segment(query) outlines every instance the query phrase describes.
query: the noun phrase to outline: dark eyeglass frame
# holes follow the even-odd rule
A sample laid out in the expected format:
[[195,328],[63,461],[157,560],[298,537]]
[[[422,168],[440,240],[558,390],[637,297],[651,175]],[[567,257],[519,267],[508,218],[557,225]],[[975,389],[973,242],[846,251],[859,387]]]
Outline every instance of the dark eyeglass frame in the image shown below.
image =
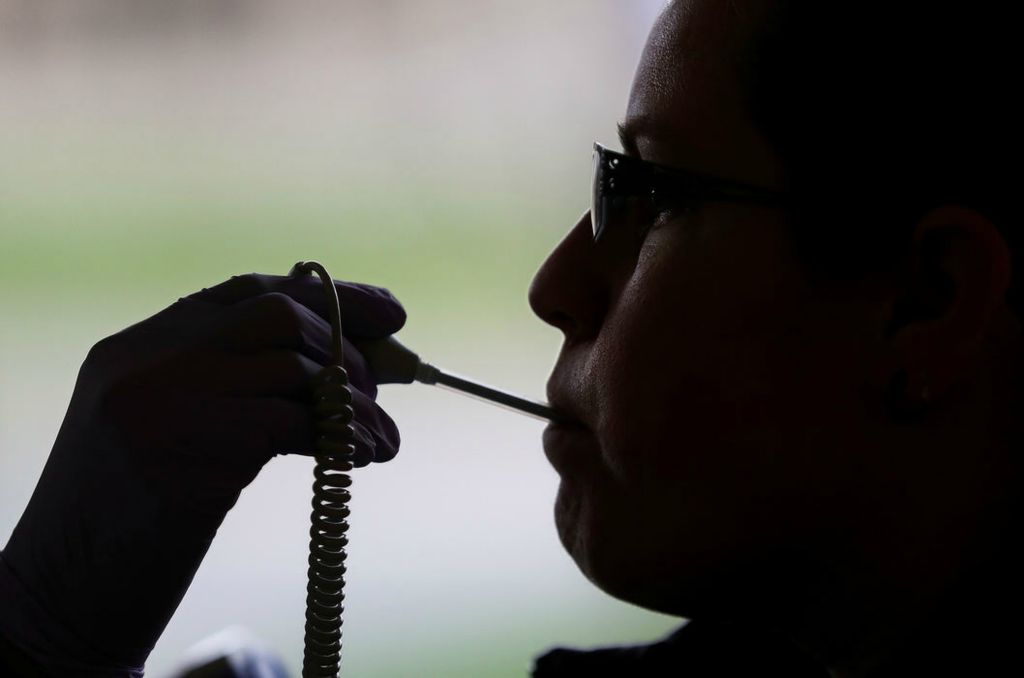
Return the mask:
[[786,191],[762,187],[705,174],[657,164],[617,152],[594,142],[594,175],[590,217],[595,241],[599,239],[605,230],[610,210],[621,206],[626,198],[648,198],[656,209],[663,210],[675,204],[687,204],[711,202],[724,202],[783,208],[789,205],[790,196]]

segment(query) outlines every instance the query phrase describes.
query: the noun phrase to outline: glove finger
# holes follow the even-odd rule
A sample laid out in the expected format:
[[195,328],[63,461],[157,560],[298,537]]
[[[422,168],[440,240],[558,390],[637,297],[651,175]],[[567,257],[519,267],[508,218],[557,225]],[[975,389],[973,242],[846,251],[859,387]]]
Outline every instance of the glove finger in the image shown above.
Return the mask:
[[344,346],[344,366],[348,374],[349,381],[355,392],[359,392],[372,401],[376,399],[378,392],[377,383],[364,356],[349,342],[345,339]]
[[[365,338],[381,338],[399,331],[406,323],[406,313],[400,302],[387,289],[365,284],[335,280],[335,287],[338,293],[344,335]],[[206,288],[186,298],[224,305],[232,305],[255,296],[275,292],[285,294],[313,311],[322,318],[327,319],[328,301],[319,278],[311,275],[291,276],[281,276],[251,273],[234,277],[211,288]]]
[[[274,398],[221,397],[208,402],[204,415],[196,418],[200,428],[191,435],[204,441],[211,463],[221,467],[228,476],[239,472],[247,477],[246,485],[270,458],[278,454],[295,454],[314,457],[318,453],[316,443],[321,430],[310,407],[286,399]],[[359,421],[353,421],[355,456],[356,465],[365,466],[374,456],[375,438]],[[234,479],[225,479],[225,485],[243,487]]]
[[214,334],[217,343],[225,349],[244,352],[260,351],[273,348],[292,349],[321,365],[331,363],[331,329],[328,322],[292,298],[282,293],[267,293],[246,299],[226,310],[224,322]]
[[372,457],[364,463],[356,465],[366,465],[369,461],[380,462],[389,461],[397,455],[400,444],[400,435],[397,426],[391,417],[378,405],[371,399],[359,391],[353,391],[353,401],[352,405],[356,420],[363,425],[372,437],[374,444]]
[[[270,348],[285,348],[293,350],[320,366],[331,364],[334,360],[330,327],[329,323],[285,294],[269,293],[246,300],[233,307],[233,317],[216,334],[223,347],[241,351],[258,351]],[[377,393],[377,384],[364,357],[352,343],[344,339],[344,366],[354,387],[375,400]]]
[[[247,355],[224,354],[196,364],[216,386],[213,390],[213,395],[246,398],[289,399],[308,411],[319,434],[321,425],[316,422],[312,401],[314,380],[322,367],[300,354],[286,350],[276,350]],[[390,441],[394,435],[385,428],[385,434],[375,434],[361,422],[368,422],[379,427],[379,409],[373,401],[373,396],[364,392],[354,380],[349,386],[352,396],[355,459],[357,465],[363,466],[376,459],[377,440],[386,434]],[[274,448],[273,453],[297,452],[308,455],[316,454],[315,443],[300,449]],[[394,429],[394,425],[388,416],[384,423]],[[391,458],[395,453],[385,450],[384,454]],[[371,388],[376,394],[376,387],[370,379]],[[359,357],[358,352],[352,351],[351,357]],[[327,424],[325,429],[332,430],[337,428]]]
[[[364,466],[373,460],[375,453],[376,441],[372,434],[358,419],[358,406],[353,403],[353,419],[346,423],[341,423],[331,418],[320,419],[313,408],[314,445],[305,449],[284,449],[282,453],[295,453],[309,456],[321,453],[320,442],[326,443],[324,450],[328,452],[340,452],[334,441],[340,440],[344,444],[351,443],[354,447],[353,462],[355,466]],[[365,398],[357,391],[352,391],[353,400]],[[351,425],[353,437],[348,439],[346,430]]]
[[298,352],[285,349],[275,349],[251,354],[215,353],[194,361],[190,368],[201,374],[201,383],[205,383],[211,394],[218,396],[256,397],[276,397],[289,399],[308,405],[312,392],[313,379],[323,367]]

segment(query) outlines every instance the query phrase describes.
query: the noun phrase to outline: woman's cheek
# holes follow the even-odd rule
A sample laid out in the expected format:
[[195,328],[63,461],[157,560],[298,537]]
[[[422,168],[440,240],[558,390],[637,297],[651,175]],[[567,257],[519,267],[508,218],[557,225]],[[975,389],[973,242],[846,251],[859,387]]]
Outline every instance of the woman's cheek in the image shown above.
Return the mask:
[[686,437],[701,428],[701,421],[691,421],[695,412],[701,414],[690,399],[708,390],[709,386],[678,368],[672,369],[661,357],[668,348],[661,343],[665,338],[653,330],[620,337],[614,344],[632,349],[603,351],[604,360],[597,372],[598,399],[601,415],[597,433],[601,446],[604,463],[612,477],[625,486],[636,488],[652,479],[660,479],[661,474],[677,465],[680,451]]

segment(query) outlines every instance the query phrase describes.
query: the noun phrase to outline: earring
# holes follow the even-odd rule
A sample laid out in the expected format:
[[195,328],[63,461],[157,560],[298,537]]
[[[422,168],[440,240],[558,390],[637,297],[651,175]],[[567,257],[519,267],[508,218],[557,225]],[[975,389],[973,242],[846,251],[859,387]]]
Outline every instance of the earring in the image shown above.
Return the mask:
[[885,394],[885,408],[890,415],[900,419],[912,418],[923,412],[925,406],[929,403],[932,394],[929,385],[923,386],[920,391],[916,391],[918,397],[909,395],[910,379],[905,369],[899,369],[892,375]]

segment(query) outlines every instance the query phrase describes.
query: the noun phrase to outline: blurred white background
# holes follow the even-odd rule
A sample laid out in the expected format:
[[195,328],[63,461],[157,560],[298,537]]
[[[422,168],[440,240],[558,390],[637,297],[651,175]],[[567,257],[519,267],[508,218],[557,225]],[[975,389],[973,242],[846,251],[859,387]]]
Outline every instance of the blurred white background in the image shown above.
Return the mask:
[[[532,274],[588,204],[591,141],[613,142],[642,43],[663,0],[337,0],[0,0],[0,411],[0,539],[6,540],[33,488],[66,409],[78,367],[93,342],[165,307],[183,295],[245,271],[284,273],[299,259],[321,259],[337,277],[387,286],[405,303],[410,319],[399,338],[435,364],[539,399],[562,336],[532,316],[525,296]],[[607,598],[584,580],[557,541],[550,513],[558,481],[540,450],[542,423],[428,386],[383,386],[378,400],[400,426],[403,442],[398,460],[357,473],[354,488],[344,667],[353,676],[523,676],[533,656],[555,644],[591,645],[654,640],[674,622]],[[273,460],[234,508],[148,665],[150,675],[165,676],[188,646],[228,625],[243,624],[298,666],[301,656],[311,459],[288,457]]]

